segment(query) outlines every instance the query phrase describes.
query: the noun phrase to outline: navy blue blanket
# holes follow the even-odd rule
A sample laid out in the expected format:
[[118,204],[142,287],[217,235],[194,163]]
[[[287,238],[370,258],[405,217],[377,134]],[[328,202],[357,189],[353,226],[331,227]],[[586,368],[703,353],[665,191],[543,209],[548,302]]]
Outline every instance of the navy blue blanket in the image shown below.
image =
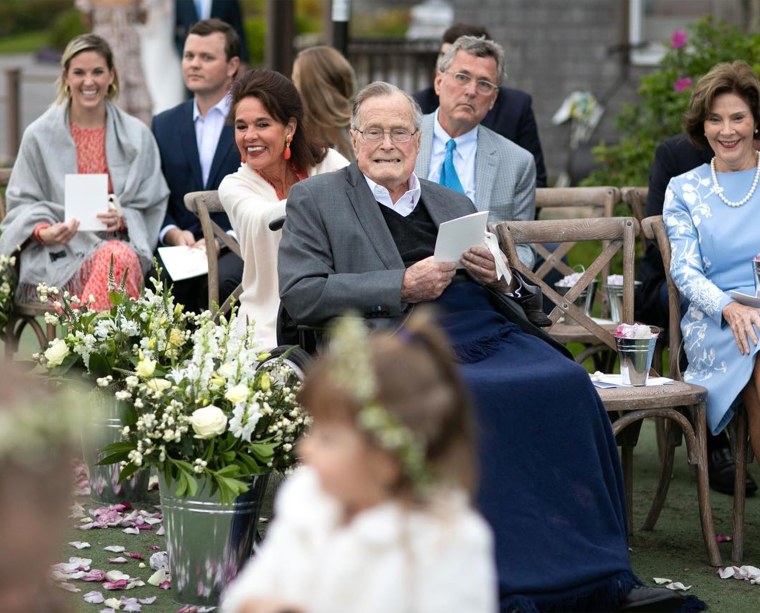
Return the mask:
[[501,603],[504,611],[608,611],[617,607],[631,588],[640,583],[631,570],[627,542],[624,487],[617,449],[606,412],[585,370],[536,337],[526,334],[495,310],[487,291],[470,282],[451,285],[436,302],[440,310],[440,321],[454,345],[475,404],[479,441],[480,483],[476,502],[494,531]]

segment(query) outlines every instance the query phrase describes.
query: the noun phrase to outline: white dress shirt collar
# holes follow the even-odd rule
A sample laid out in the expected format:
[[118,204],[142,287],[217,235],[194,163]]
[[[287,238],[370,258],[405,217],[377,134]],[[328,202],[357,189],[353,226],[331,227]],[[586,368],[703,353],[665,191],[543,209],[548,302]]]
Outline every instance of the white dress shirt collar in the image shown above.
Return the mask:
[[[458,176],[467,196],[475,203],[476,192],[475,175],[475,162],[476,156],[479,124],[469,131],[454,138],[456,145],[454,152],[454,165]],[[434,116],[432,147],[428,179],[434,182],[439,183],[441,168],[446,152],[446,143],[452,138],[441,125],[438,118],[439,109],[437,109]]]
[[196,141],[202,173],[202,180],[204,188],[207,186],[211,168],[221,134],[231,107],[231,98],[228,93],[215,105],[208,110],[204,118],[201,114],[196,101],[193,102],[193,119],[196,137]]
[[366,181],[375,199],[381,204],[391,209],[401,216],[405,217],[413,212],[421,196],[420,183],[414,171],[409,178],[408,189],[395,203],[393,203],[388,189],[374,182],[368,177],[364,175]]

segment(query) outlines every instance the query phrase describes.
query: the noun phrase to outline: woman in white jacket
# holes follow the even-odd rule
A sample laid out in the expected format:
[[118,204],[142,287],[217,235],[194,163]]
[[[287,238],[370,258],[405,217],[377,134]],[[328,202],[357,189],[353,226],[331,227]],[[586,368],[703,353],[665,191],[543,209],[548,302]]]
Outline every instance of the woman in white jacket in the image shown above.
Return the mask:
[[397,335],[382,334],[367,338],[363,322],[355,317],[343,318],[335,328],[327,355],[319,360],[304,383],[300,398],[314,420],[309,436],[302,441],[300,451],[305,464],[284,485],[276,505],[276,517],[262,547],[223,596],[222,610],[229,613],[486,613],[496,612],[497,591],[491,535],[484,521],[471,509],[468,498],[473,472],[473,444],[468,401],[445,339],[425,316],[415,316]]
[[277,274],[277,253],[282,232],[269,230],[269,223],[285,214],[285,204],[290,188],[296,183],[310,176],[338,169],[348,165],[348,161],[336,151],[322,147],[311,136],[303,120],[303,105],[294,84],[282,74],[269,70],[261,69],[249,71],[233,83],[231,113],[234,120],[235,141],[241,155],[242,165],[236,173],[227,176],[219,186],[219,196],[240,243],[244,266],[239,316],[242,325],[247,319],[255,322],[256,336],[263,348],[270,349],[277,345],[276,327],[279,304],[279,288]]

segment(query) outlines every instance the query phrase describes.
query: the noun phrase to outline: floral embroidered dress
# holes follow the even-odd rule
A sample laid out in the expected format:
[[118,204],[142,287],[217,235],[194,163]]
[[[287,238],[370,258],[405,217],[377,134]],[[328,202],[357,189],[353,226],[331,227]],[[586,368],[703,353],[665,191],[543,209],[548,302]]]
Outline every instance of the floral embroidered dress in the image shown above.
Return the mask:
[[[689,306],[680,323],[689,364],[684,376],[686,381],[708,388],[707,417],[709,429],[716,435],[729,423],[733,415],[733,405],[749,380],[760,345],[755,346],[751,355],[742,356],[735,343],[731,329],[722,318],[722,309],[732,301],[729,291],[735,290],[754,296],[754,282],[750,261],[760,250],[760,191],[743,206],[731,207],[722,202],[714,188],[709,164],[703,165],[671,180],[665,194],[663,217],[670,241],[672,254],[670,273],[678,289],[689,300]],[[728,200],[736,202],[745,197],[753,181],[755,169],[717,174],[719,184]]]
[[[133,248],[127,243],[117,239],[106,241],[100,245],[82,267],[84,274],[74,279],[68,289],[85,301],[92,295],[95,302],[90,306],[100,311],[112,308],[108,295],[108,278],[112,256],[114,264],[113,270],[116,281],[120,282],[125,272],[127,273],[125,289],[128,295],[135,297],[139,295],[143,279],[139,258]],[[77,171],[82,174],[109,174],[108,185],[109,193],[113,193],[113,187],[107,164],[105,143],[106,133],[106,126],[95,128],[84,128],[72,123],[71,130],[77,153]]]

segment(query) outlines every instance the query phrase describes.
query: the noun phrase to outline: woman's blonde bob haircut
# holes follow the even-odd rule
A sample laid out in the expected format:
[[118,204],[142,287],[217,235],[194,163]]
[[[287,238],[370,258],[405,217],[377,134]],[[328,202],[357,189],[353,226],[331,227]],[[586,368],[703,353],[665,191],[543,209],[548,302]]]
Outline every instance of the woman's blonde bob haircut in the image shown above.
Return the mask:
[[114,78],[112,83],[109,87],[106,96],[110,101],[117,97],[119,89],[119,78],[113,60],[113,54],[110,46],[104,38],[94,34],[85,34],[76,37],[68,43],[62,55],[61,62],[61,73],[56,81],[56,87],[57,93],[56,104],[60,104],[70,99],[71,93],[65,82],[66,76],[73,58],[81,53],[89,51],[95,52],[104,59],[108,68],[112,73]]
[[698,81],[692,94],[687,112],[685,113],[683,126],[691,143],[696,147],[703,150],[709,149],[709,144],[705,135],[704,123],[709,116],[716,98],[723,94],[732,93],[740,97],[749,107],[752,114],[755,128],[760,127],[760,80],[751,67],[744,61],[739,61],[718,63]]

